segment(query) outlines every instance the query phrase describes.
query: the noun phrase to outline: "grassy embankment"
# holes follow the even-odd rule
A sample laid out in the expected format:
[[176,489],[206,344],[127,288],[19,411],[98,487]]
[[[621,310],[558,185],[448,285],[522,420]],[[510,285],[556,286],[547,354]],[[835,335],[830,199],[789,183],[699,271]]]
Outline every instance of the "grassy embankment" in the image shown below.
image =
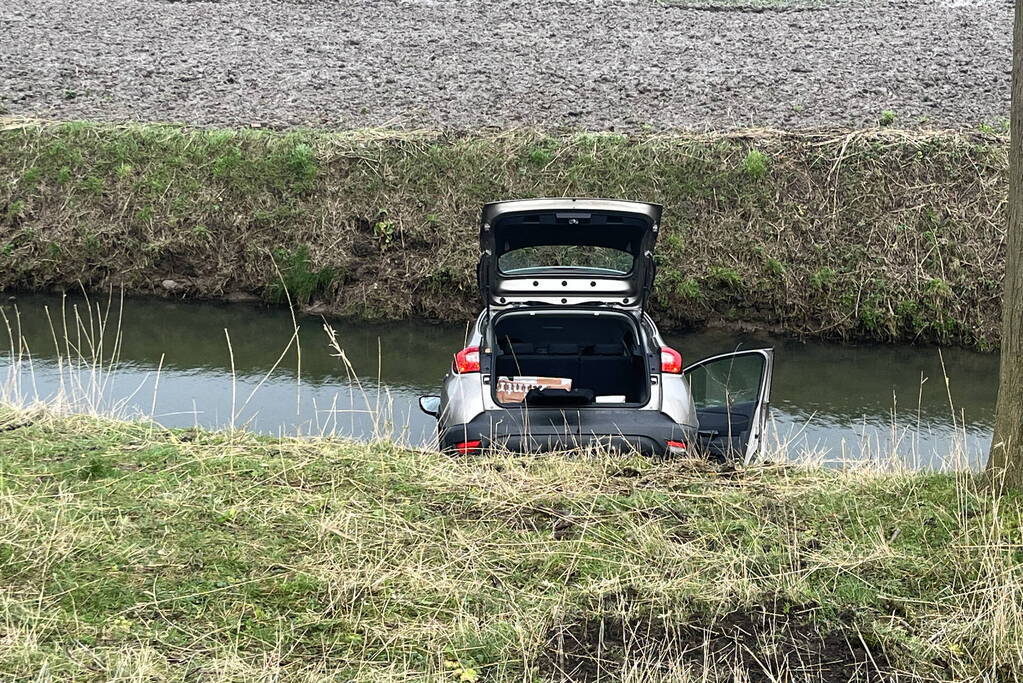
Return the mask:
[[69,680],[359,680],[514,681],[555,679],[564,671],[574,680],[715,680],[715,673],[738,680],[847,680],[903,672],[901,680],[1016,680],[1023,669],[1023,507],[1018,495],[997,503],[972,489],[969,475],[823,471],[807,467],[764,465],[736,471],[702,465],[607,457],[489,458],[468,462],[377,444],[277,439],[241,434],[180,431],[94,418],[31,414],[4,408],[0,421],[0,679]]
[[284,295],[275,262],[299,303],[322,302],[322,309],[353,316],[463,318],[475,313],[476,224],[480,204],[493,199],[549,195],[608,196],[661,202],[668,207],[660,239],[655,312],[665,327],[745,323],[820,337],[930,341],[986,348],[997,344],[1003,241],[1006,139],[994,133],[955,134],[873,130],[789,134],[770,132],[659,135],[500,133],[441,135],[434,133],[194,130],[171,126],[9,122],[0,133],[0,288],[125,287],[129,293],[160,292],[163,280],[174,280],[175,295],[215,297],[246,292],[274,302]]

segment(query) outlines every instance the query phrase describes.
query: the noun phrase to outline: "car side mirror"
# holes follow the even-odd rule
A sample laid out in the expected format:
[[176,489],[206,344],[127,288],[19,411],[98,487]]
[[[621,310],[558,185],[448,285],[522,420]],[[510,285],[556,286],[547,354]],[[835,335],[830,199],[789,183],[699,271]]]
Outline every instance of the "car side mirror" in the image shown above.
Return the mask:
[[440,405],[441,401],[440,396],[432,395],[424,395],[419,397],[419,406],[422,411],[427,414],[435,417],[439,417],[440,411]]

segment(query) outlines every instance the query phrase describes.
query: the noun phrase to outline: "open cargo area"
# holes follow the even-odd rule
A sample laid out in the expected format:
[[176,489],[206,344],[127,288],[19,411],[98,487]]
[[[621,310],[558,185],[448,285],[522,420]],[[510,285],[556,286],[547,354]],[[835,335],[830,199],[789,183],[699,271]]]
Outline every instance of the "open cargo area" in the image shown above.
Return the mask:
[[645,403],[649,394],[649,387],[647,351],[640,345],[635,319],[626,314],[605,312],[547,313],[506,313],[494,322],[496,342],[494,367],[497,377],[530,376],[570,379],[572,390],[592,393],[592,401],[598,404],[612,403],[638,405]]

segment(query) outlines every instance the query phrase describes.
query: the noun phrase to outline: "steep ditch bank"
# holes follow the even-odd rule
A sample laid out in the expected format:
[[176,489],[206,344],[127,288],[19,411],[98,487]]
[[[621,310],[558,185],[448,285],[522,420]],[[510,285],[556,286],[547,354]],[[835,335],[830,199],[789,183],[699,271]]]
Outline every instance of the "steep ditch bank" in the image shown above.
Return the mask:
[[881,129],[795,133],[753,130],[720,134],[635,135],[522,131],[452,136],[429,132],[201,130],[172,126],[6,121],[0,131],[0,287],[30,289],[123,287],[128,293],[163,293],[180,297],[285,299],[325,312],[374,318],[466,318],[477,310],[474,268],[477,253],[476,224],[480,204],[494,199],[537,196],[608,196],[661,202],[667,207],[658,249],[659,270],[653,313],[667,327],[750,324],[816,337],[935,342],[985,348],[996,346],[1004,255],[1006,139],[991,133],[915,132]]

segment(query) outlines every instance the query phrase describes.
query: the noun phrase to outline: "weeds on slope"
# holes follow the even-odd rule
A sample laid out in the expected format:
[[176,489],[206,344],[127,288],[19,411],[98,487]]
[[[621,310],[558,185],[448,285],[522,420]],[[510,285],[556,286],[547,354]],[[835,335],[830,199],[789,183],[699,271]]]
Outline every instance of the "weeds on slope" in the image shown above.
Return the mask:
[[5,408],[0,416],[0,615],[0,677],[92,680],[157,678],[219,680],[634,680],[890,680],[1012,680],[1023,663],[1023,623],[1021,509],[1019,498],[994,500],[974,491],[966,474],[887,474],[866,468],[839,472],[770,464],[738,470],[693,462],[578,454],[453,460],[435,453],[329,440],[306,441],[158,427]]
[[660,264],[652,305],[664,329],[720,321],[757,324],[820,337],[931,341],[986,348],[996,345],[1002,277],[1006,156],[1005,136],[989,133],[899,131],[888,128],[797,133],[757,130],[715,134],[550,133],[530,130],[454,135],[433,132],[196,130],[174,126],[0,121],[0,287],[123,287],[130,293],[163,291],[162,282],[172,280],[174,294],[213,298],[241,292],[281,302],[277,264],[299,302],[318,304],[318,309],[370,318],[464,318],[475,313],[478,212],[485,201],[541,196],[601,196],[659,202],[667,207],[657,247]]

